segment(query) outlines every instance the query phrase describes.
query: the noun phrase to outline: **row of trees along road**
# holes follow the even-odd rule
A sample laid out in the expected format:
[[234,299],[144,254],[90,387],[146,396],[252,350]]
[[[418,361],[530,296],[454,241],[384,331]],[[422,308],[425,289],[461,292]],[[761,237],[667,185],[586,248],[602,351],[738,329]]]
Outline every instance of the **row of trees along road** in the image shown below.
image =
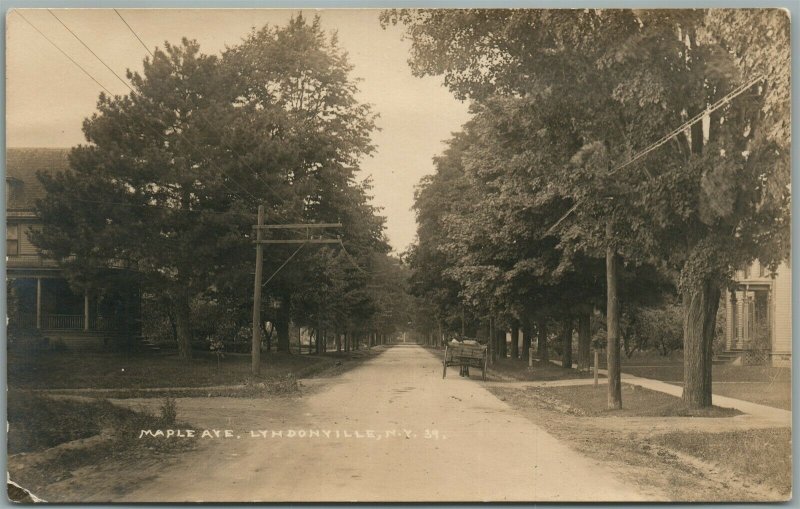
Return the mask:
[[[296,16],[285,26],[254,29],[241,43],[225,50],[220,56],[202,54],[196,42],[184,39],[180,45],[166,44],[144,60],[142,73],[127,72],[132,91],[124,96],[100,95],[97,112],[83,122],[87,143],[71,149],[69,173],[40,176],[48,197],[37,204],[44,226],[31,240],[61,263],[74,287],[98,293],[109,286],[107,266],[122,263],[135,269],[128,274],[165,310],[173,324],[180,355],[191,358],[194,324],[213,308],[219,321],[247,328],[252,303],[253,225],[258,204],[266,204],[266,223],[339,222],[342,228],[324,233],[341,235],[343,246],[303,248],[265,288],[265,301],[280,311],[261,313],[275,324],[279,350],[289,350],[289,321],[321,331],[372,331],[387,334],[397,327],[390,307],[402,299],[376,295],[379,287],[400,294],[404,286],[385,283],[402,270],[388,255],[383,218],[369,200],[370,180],[356,180],[359,160],[373,151],[370,139],[375,117],[368,104],[358,103],[350,66],[336,39],[322,31],[319,20]],[[279,268],[297,246],[269,246],[265,251],[265,279]]]
[[[571,338],[573,318],[579,317],[579,364],[588,363],[588,314],[593,307],[606,305],[609,408],[621,408],[619,364],[620,303],[648,302],[671,287],[682,301],[685,374],[683,399],[690,408],[711,406],[711,348],[721,292],[731,281],[733,270],[757,258],[774,269],[789,253],[790,176],[789,153],[789,16],[781,10],[524,10],[394,10],[382,12],[382,24],[404,24],[412,44],[410,64],[415,75],[438,75],[457,98],[471,101],[473,117],[450,141],[447,151],[435,160],[436,173],[422,181],[417,193],[418,241],[408,255],[414,270],[412,290],[432,303],[436,320],[449,330],[474,329],[487,317],[513,331],[522,326],[527,346],[534,321],[540,336],[546,338],[547,319],[562,322],[565,338]],[[636,162],[624,166],[632,157],[743,84],[759,76],[764,78]]]

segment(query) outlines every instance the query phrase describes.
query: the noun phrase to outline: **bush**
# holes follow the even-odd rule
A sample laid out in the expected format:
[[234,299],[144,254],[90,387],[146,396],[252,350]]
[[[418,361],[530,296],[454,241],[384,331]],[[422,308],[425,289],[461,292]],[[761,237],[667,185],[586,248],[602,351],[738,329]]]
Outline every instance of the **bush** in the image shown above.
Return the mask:
[[621,337],[623,350],[629,359],[637,351],[656,350],[665,357],[675,350],[681,349],[683,344],[683,318],[681,305],[670,302],[658,307],[631,307],[624,310],[621,317]]
[[162,402],[160,409],[160,417],[161,425],[165,427],[169,427],[175,424],[177,417],[177,408],[175,399],[170,397],[165,397]]

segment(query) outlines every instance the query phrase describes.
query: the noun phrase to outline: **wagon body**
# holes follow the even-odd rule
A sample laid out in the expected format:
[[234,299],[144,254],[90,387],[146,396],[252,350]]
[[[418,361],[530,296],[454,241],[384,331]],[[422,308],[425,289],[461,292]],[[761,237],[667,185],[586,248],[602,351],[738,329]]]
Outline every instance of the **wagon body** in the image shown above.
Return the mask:
[[446,377],[447,366],[465,366],[474,367],[482,369],[482,379],[486,381],[486,372],[488,357],[487,352],[488,350],[486,345],[475,345],[460,343],[447,343],[446,346],[443,359],[443,378]]

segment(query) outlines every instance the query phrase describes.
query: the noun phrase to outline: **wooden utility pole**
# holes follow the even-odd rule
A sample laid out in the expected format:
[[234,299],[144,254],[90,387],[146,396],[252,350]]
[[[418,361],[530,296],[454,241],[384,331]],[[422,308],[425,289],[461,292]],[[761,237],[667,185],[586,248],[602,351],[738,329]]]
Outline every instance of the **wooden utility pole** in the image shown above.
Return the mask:
[[263,260],[263,246],[262,242],[264,217],[265,210],[263,205],[259,205],[256,233],[256,253],[255,270],[254,293],[252,328],[252,365],[251,369],[253,377],[260,375],[260,355],[261,339],[260,335],[261,313],[261,299]]
[[[292,258],[293,254],[265,283],[261,284],[263,267],[263,246],[267,244],[336,244],[341,243],[340,239],[311,238],[311,229],[332,228],[339,228],[343,225],[339,223],[280,224],[264,225],[264,206],[260,205],[258,209],[258,221],[254,228],[256,232],[256,258],[254,292],[252,351],[252,375],[257,376],[260,371],[260,352],[261,294],[262,286],[267,284]],[[306,229],[306,239],[263,239],[263,232],[267,229],[271,230],[282,229]],[[319,331],[317,331],[317,342],[319,342]]]

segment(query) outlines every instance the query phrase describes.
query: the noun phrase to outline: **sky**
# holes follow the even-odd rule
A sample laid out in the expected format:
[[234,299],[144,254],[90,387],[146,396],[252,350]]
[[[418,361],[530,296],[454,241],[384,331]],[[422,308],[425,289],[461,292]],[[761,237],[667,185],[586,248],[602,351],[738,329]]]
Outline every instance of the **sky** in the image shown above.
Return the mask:
[[[387,235],[394,250],[401,253],[414,239],[416,227],[412,208],[414,187],[423,176],[433,172],[432,158],[443,150],[443,142],[468,119],[468,104],[457,101],[443,86],[440,77],[414,78],[407,63],[411,43],[402,39],[402,29],[395,27],[381,28],[378,20],[379,10],[302,10],[307,17],[319,12],[324,29],[338,31],[340,46],[347,52],[354,67],[353,76],[361,79],[358,99],[371,104],[380,117],[376,123],[381,130],[372,134],[377,152],[362,162],[362,177],[372,176],[374,200],[387,218]],[[7,18],[6,147],[68,147],[85,142],[81,129],[82,120],[94,112],[101,87],[47,41],[20,16],[10,11]],[[254,27],[283,24],[299,10],[262,9],[173,9],[119,9],[120,14],[150,49],[168,41],[176,44],[184,37],[197,40],[204,53],[217,54],[227,46],[235,45]],[[54,14],[123,79],[126,69],[140,71],[146,51],[111,9],[53,9]],[[44,9],[21,9],[20,13],[112,93],[123,94],[129,90],[62,26],[57,19]]]

